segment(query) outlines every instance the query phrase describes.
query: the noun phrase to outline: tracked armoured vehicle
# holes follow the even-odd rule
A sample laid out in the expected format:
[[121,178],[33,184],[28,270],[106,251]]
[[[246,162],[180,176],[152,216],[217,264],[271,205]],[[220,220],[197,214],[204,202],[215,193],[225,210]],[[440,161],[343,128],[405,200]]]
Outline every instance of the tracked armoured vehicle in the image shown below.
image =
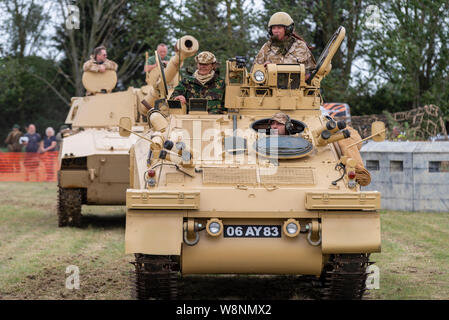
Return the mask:
[[[149,112],[149,127],[131,148],[130,187],[126,192],[126,254],[135,254],[135,291],[137,298],[176,298],[179,275],[206,274],[247,274],[308,275],[314,277],[323,284],[322,293],[324,298],[358,299],[363,296],[370,253],[380,251],[380,193],[361,191],[355,172],[356,163],[335,146],[336,142],[347,139],[349,135],[341,122],[337,123],[321,114],[320,82],[330,71],[332,58],[344,38],[345,30],[341,26],[329,42],[308,80],[304,65],[254,65],[251,72],[247,71],[244,59],[237,57],[227,61],[225,106],[228,114],[216,115],[208,114],[206,105],[194,101],[186,105],[177,105],[171,101],[164,102]],[[289,116],[286,126],[288,134],[280,136],[270,129],[270,118],[280,110]],[[120,126],[123,137],[131,134],[131,120],[122,117]],[[374,129],[377,138],[383,130],[376,125]]]
[[[151,103],[165,96],[160,93],[171,90],[176,81],[171,87],[165,86],[161,92],[161,82],[150,73],[146,77],[147,85],[140,88],[129,88],[125,91],[117,92],[112,92],[117,82],[116,72],[110,70],[103,73],[84,72],[83,77],[83,85],[90,95],[72,98],[70,110],[66,119],[65,123],[71,126],[71,132],[64,137],[60,153],[60,169],[58,173],[58,205],[57,210],[59,227],[74,226],[79,227],[81,223],[81,208],[82,204],[91,205],[124,205],[126,190],[129,186],[129,149],[138,137],[122,138],[119,134],[117,125],[121,116],[131,119],[131,127],[137,132],[142,132],[147,124],[146,113],[147,100]],[[175,54],[168,63],[165,71],[166,79],[168,83],[177,77],[177,73],[185,58],[195,54],[198,49],[198,42],[193,37],[187,36],[178,40],[175,46]]]

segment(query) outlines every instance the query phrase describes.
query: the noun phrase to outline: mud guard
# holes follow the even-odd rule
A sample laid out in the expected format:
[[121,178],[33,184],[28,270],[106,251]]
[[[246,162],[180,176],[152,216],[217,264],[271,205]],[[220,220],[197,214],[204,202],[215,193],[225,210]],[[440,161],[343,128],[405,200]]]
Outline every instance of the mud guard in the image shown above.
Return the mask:
[[381,246],[380,214],[376,212],[358,212],[334,213],[321,213],[322,254],[355,253],[362,253],[381,252]]
[[180,255],[181,251],[183,228],[183,214],[178,211],[174,212],[160,213],[150,213],[137,210],[127,210],[126,219],[125,246],[125,250],[126,254],[137,253],[161,255]]

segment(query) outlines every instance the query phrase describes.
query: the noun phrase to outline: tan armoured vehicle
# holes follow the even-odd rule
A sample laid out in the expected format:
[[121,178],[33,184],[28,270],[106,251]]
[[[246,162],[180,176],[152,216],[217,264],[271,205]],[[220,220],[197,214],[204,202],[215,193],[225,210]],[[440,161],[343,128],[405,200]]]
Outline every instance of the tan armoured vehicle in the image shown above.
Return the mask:
[[[321,114],[320,82],[330,71],[332,58],[345,36],[345,29],[340,27],[328,44],[307,81],[305,65],[254,65],[250,73],[239,56],[226,62],[226,86],[225,105],[228,114],[208,115],[206,104],[193,100],[187,105],[178,105],[169,100],[149,112],[149,126],[130,150],[130,187],[126,192],[126,229],[125,242],[126,254],[135,254],[135,291],[137,298],[176,298],[179,275],[209,274],[244,274],[305,275],[314,276],[323,283],[323,298],[361,298],[364,292],[370,253],[380,251],[380,193],[361,191],[355,172],[356,161],[346,155],[335,143],[348,138],[348,130]],[[285,126],[289,134],[280,136],[270,129],[270,117],[280,111],[290,116]],[[120,124],[122,136],[130,135],[132,120],[122,117]],[[375,124],[376,140],[382,140],[382,126]]]
[[[132,128],[137,132],[142,132],[147,124],[146,114],[147,110],[145,106],[147,100],[153,102],[166,95],[161,94],[161,83],[150,74],[147,74],[147,85],[140,88],[129,88],[125,91],[113,92],[118,78],[113,70],[102,73],[84,72],[83,77],[83,85],[90,94],[84,97],[73,97],[71,103],[71,107],[65,122],[72,127],[71,133],[64,137],[60,153],[60,169],[58,173],[59,194],[57,212],[59,226],[81,226],[81,208],[82,204],[93,205],[125,205],[126,190],[129,186],[129,149],[138,137],[122,138],[119,134],[117,125],[121,117],[128,117],[131,121]],[[175,54],[167,65],[165,74],[168,82],[177,77],[177,73],[184,59],[195,54],[198,49],[198,42],[193,37],[185,36],[178,40],[175,46]],[[173,90],[167,86],[163,90]]]

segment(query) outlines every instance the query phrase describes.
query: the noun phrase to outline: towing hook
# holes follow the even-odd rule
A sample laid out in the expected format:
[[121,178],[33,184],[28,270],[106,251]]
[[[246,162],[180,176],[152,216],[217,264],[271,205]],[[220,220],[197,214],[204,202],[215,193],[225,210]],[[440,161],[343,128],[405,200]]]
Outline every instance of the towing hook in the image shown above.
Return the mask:
[[[190,246],[194,246],[195,245],[199,242],[200,236],[199,231],[203,230],[206,228],[200,223],[196,222],[192,219],[189,219],[184,225],[183,239],[186,244]],[[189,240],[189,234],[191,237],[193,233],[195,235],[195,239],[192,241]]]
[[187,231],[188,230],[184,230],[184,238],[183,236],[184,243],[185,243],[190,246],[194,246],[195,245],[199,242],[200,236],[198,231],[195,232],[195,240],[193,241],[188,240]]
[[307,239],[310,245],[315,246],[317,246],[321,244],[321,230],[318,235],[319,235],[319,239],[316,241],[312,241],[311,236],[312,236],[312,232],[310,231],[308,234]]
[[[307,225],[309,230],[307,237],[307,239],[310,245],[315,246],[317,246],[321,244],[322,237],[321,236],[321,228],[318,222],[319,221],[313,221]],[[312,235],[315,240],[318,236],[318,240],[314,241],[312,239]]]

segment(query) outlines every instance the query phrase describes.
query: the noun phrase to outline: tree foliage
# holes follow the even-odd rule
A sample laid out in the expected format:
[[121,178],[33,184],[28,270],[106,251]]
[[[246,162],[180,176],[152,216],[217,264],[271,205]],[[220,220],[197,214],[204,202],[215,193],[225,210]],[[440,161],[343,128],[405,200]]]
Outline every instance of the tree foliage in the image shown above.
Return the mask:
[[[370,66],[370,71],[378,77],[374,81],[382,84],[380,88],[397,96],[395,100],[387,101],[389,95],[382,97],[387,104],[396,105],[398,110],[388,109],[392,111],[404,110],[421,106],[427,104],[434,104],[439,106],[447,113],[449,106],[448,102],[449,94],[449,52],[448,48],[449,32],[449,2],[442,0],[432,1],[404,0],[394,0],[387,3],[376,1],[376,5],[382,8],[379,27],[368,31],[366,35],[367,43],[363,52]],[[377,96],[383,92],[376,92]]]
[[[224,66],[226,60],[238,55],[252,58],[256,52],[255,40],[251,36],[251,32],[255,22],[255,11],[252,7],[254,1],[232,0],[192,0],[179,3],[170,2],[170,14],[167,15],[169,22],[173,27],[171,34],[174,40],[186,34],[192,35],[199,40],[200,46],[199,51],[209,51],[215,54],[221,66]],[[187,61],[187,65],[192,66],[192,61]]]
[[68,110],[67,108],[61,108],[61,101],[52,89],[42,79],[51,82],[53,86],[57,86],[56,81],[57,72],[52,61],[35,56],[28,56],[20,60],[13,58],[4,58],[0,60],[0,97],[1,113],[0,120],[1,136],[5,136],[15,122],[23,128],[30,123],[36,124],[37,128],[40,132],[44,131],[46,127],[51,126],[57,131],[65,118]]
[[[45,0],[0,0],[1,17],[0,34],[0,117],[4,135],[14,122],[24,125],[29,122],[36,122],[43,132],[45,126],[63,124],[72,97],[85,95],[82,83],[82,66],[98,45],[105,45],[108,49],[108,57],[119,64],[117,90],[122,90],[131,85],[136,87],[144,84],[143,66],[146,51],[153,52],[159,43],[166,43],[172,55],[174,40],[188,33],[199,40],[201,51],[211,51],[216,55],[223,72],[226,59],[239,55],[249,57],[249,66],[267,37],[267,26],[270,16],[277,11],[287,11],[295,21],[296,32],[315,48],[312,52],[317,60],[328,40],[340,25],[346,28],[346,38],[332,62],[333,70],[322,84],[325,102],[337,101],[350,103],[352,115],[402,111],[426,104],[438,105],[449,120],[449,3],[444,0],[392,0],[388,2],[377,0],[261,0],[180,0],[176,1],[162,0],[50,0],[51,6],[44,5]],[[67,29],[68,7],[74,4],[79,8],[80,29]],[[54,30],[49,27],[55,14],[60,17]],[[50,49],[58,53],[56,58],[47,56]],[[184,65],[193,67],[193,58]],[[51,36],[53,42],[51,49],[48,40]]]
[[44,32],[46,25],[46,21],[48,21],[49,17],[48,13],[43,10],[43,6],[34,0],[0,0],[0,8],[6,15],[5,21],[0,28],[7,40],[4,51],[8,51],[10,56],[11,55],[22,58],[26,55],[36,54],[45,39]]

